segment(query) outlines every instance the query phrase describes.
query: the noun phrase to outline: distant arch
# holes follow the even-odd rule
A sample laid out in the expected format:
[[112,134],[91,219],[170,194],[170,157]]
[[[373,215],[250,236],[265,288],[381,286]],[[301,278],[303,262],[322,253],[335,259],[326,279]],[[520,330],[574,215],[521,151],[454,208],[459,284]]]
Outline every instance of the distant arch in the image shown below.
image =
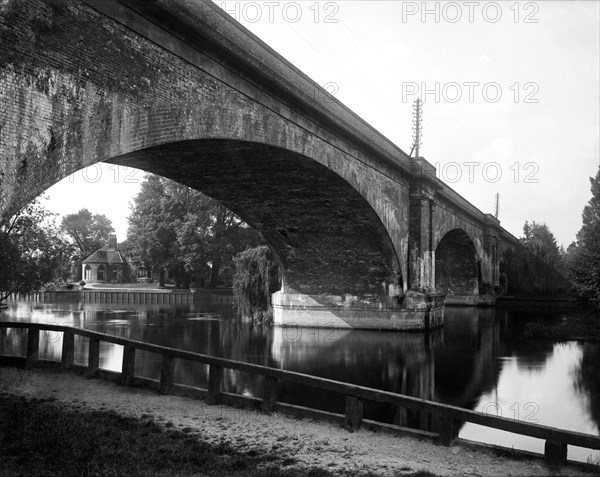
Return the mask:
[[480,266],[475,245],[467,233],[461,229],[453,229],[446,233],[438,245],[435,252],[435,284],[436,290],[446,295],[447,302],[451,303],[453,297],[477,297],[479,293],[480,275]]

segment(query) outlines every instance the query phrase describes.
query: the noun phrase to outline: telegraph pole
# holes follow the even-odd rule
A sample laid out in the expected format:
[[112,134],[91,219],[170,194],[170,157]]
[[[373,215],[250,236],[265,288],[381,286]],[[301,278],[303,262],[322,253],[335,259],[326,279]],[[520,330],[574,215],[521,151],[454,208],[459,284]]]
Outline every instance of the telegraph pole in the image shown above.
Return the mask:
[[494,215],[496,219],[499,219],[500,203],[500,194],[498,193],[496,193],[495,200],[495,204]]
[[413,104],[413,142],[411,150],[409,156],[412,156],[413,150],[415,153],[415,157],[419,157],[419,152],[421,144],[422,117],[422,102],[418,97]]

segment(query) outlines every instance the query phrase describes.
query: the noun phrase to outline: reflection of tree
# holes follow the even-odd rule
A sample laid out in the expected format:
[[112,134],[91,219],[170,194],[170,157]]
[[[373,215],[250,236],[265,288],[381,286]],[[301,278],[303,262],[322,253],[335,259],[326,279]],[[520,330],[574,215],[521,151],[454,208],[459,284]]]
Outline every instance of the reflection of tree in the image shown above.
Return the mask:
[[575,385],[578,391],[586,393],[589,397],[590,414],[597,427],[600,429],[600,344],[585,343],[583,347],[583,354],[579,366],[575,372]]
[[563,316],[561,312],[536,309],[530,309],[503,311],[504,314],[510,315],[510,321],[504,320],[501,328],[503,345],[502,354],[516,357],[516,363],[519,370],[525,370],[529,372],[542,372],[548,359],[553,355],[554,343],[551,339],[524,339],[526,332],[534,327],[538,326],[543,329],[561,322]]
[[26,332],[24,329],[10,328],[0,328],[0,355],[11,356],[23,356],[26,348]]
[[[232,314],[231,306],[223,305],[211,305],[207,303],[198,307],[198,311],[191,313],[185,308],[177,310],[166,308],[161,311],[162,316],[152,314],[146,325],[140,328],[135,338],[141,341],[154,343],[177,349],[182,349],[212,356],[216,356],[269,366],[273,366],[274,362],[270,357],[271,328],[254,327],[235,318]],[[206,387],[208,382],[208,366],[186,360],[176,359],[174,363],[174,382],[199,387]],[[222,382],[223,391],[248,395],[260,396],[261,380],[245,374],[225,369]],[[161,357],[146,352],[136,365],[136,375],[156,378],[160,375]]]
[[54,361],[60,361],[62,352],[62,333],[47,331],[40,331],[39,348],[39,358]]

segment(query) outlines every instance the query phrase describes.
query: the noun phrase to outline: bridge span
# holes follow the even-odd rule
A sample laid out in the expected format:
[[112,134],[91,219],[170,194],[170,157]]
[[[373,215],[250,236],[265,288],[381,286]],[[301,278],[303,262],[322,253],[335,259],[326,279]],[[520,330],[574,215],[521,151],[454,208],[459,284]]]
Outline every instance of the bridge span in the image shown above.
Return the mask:
[[500,291],[499,263],[502,252],[518,242],[492,215],[483,213],[435,177],[435,168],[422,157],[410,157],[210,1],[191,0],[5,0],[0,3],[0,216],[4,221],[52,185],[80,169],[101,161],[134,167],[173,179],[219,200],[262,234],[275,252],[283,275],[283,289],[274,295],[275,323],[282,325],[404,329],[428,329],[442,325],[444,301],[474,304],[493,304]]

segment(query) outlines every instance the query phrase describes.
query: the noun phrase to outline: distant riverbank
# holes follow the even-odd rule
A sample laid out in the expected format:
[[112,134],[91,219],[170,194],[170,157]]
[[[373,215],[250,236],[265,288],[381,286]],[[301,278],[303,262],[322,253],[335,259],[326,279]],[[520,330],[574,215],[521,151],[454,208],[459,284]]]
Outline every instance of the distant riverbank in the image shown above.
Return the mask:
[[577,314],[569,313],[569,317],[558,321],[548,321],[541,319],[527,323],[524,330],[521,334],[521,339],[547,339],[555,342],[574,341],[583,341],[600,342],[600,316],[599,311],[579,306],[575,298],[569,294],[559,295],[540,296],[526,295],[502,296],[496,302],[497,308],[505,308],[522,311],[534,310],[538,312],[550,311],[555,312],[563,310],[578,310]]
[[525,329],[521,335],[522,339],[549,339],[556,342],[573,341],[586,341],[600,343],[600,317],[597,311],[587,311],[578,316],[572,316],[559,322],[547,322],[540,320],[527,323]]
[[196,303],[207,300],[213,303],[232,304],[233,300],[231,289],[224,288],[216,289],[199,289],[193,292],[188,289],[160,288],[143,288],[139,289],[128,287],[110,287],[110,284],[102,284],[107,286],[96,286],[80,290],[62,288],[37,292],[24,295],[11,295],[7,301],[12,302],[23,300],[42,303],[65,302],[78,302],[143,305],[182,305]]

